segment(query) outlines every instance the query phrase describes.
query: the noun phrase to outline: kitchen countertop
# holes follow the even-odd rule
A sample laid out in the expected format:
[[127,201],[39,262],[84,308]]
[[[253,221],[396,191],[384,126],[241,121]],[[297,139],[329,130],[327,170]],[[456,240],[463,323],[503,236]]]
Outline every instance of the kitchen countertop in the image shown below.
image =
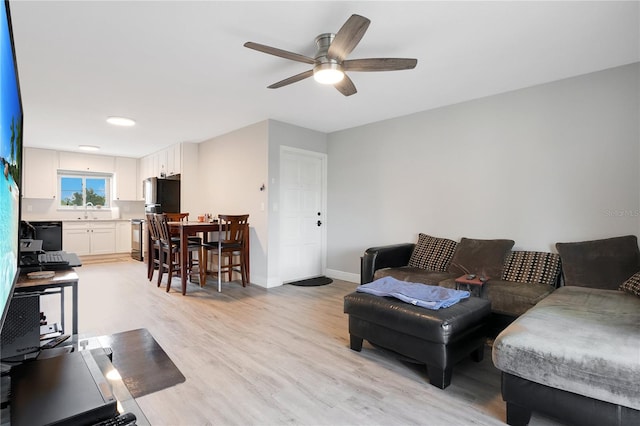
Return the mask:
[[138,219],[136,218],[130,218],[126,219],[120,218],[103,218],[90,219],[79,218],[81,219],[75,218],[63,218],[65,219],[57,218],[39,218],[37,219],[33,218],[25,219],[21,219],[30,222],[129,222],[133,219]]
[[82,218],[80,219],[63,219],[60,221],[65,222],[129,222],[133,219],[109,219],[105,218],[87,219]]

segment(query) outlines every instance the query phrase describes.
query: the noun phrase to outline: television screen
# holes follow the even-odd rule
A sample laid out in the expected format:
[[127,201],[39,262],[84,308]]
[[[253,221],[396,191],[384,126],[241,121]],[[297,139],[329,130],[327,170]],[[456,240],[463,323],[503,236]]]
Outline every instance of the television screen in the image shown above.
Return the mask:
[[18,274],[19,239],[20,197],[22,151],[22,124],[23,116],[10,16],[9,3],[5,1],[0,20],[0,91],[1,95],[0,112],[0,166],[3,174],[0,178],[0,309],[2,315],[0,319],[0,330],[3,324]]

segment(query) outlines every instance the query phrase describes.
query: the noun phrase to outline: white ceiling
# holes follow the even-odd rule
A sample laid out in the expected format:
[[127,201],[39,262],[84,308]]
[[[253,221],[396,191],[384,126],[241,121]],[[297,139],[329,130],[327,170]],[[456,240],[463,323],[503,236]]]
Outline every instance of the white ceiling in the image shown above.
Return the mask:
[[[140,157],[178,142],[199,142],[269,118],[327,133],[424,110],[634,62],[640,61],[639,2],[435,2],[425,1],[323,2],[116,1],[107,2],[11,1],[11,9],[25,117],[24,145],[75,151],[80,144],[100,145],[102,154]],[[247,40],[310,56],[315,54],[314,38],[322,32],[336,32],[353,12],[372,20],[366,35],[348,58],[383,57],[407,57],[419,59],[415,70],[350,74],[359,92],[346,98],[335,89],[308,79],[280,89],[266,89],[267,85],[309,69],[308,65],[279,58],[242,47]],[[128,116],[138,121],[134,128],[116,128],[104,122],[108,115]]]

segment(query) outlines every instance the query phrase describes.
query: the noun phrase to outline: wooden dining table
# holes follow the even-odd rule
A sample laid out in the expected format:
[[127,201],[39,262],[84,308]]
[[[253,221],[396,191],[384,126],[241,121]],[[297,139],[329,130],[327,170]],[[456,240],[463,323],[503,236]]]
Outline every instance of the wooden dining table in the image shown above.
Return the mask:
[[[188,237],[200,234],[204,242],[208,242],[208,236],[209,232],[219,232],[219,224],[215,222],[179,221],[180,222],[168,222],[169,228],[171,233],[179,234],[180,240],[180,247],[187,247],[188,243]],[[188,255],[188,250],[180,250],[180,273],[182,290],[182,294],[186,295]],[[246,261],[246,276],[247,282],[250,282],[249,240],[249,232],[244,232],[244,254]]]

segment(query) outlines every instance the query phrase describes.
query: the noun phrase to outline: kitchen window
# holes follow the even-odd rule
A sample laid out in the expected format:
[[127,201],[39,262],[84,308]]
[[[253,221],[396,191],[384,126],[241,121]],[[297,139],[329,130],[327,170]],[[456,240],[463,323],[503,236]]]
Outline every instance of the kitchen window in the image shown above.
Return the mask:
[[82,207],[109,208],[111,205],[111,195],[112,175],[103,173],[80,173],[65,171],[59,171],[58,176],[58,195],[60,202],[59,208],[73,208]]

